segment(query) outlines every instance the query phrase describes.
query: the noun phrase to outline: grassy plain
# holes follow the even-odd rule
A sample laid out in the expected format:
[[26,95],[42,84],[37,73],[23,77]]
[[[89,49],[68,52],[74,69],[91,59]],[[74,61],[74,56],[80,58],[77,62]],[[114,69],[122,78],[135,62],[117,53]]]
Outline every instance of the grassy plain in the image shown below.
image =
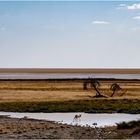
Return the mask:
[[[49,80],[0,80],[0,111],[17,111],[24,112],[22,111],[39,112],[80,112],[78,111],[87,112],[119,112],[136,113],[140,113],[140,80],[127,80],[107,79],[97,79],[100,83],[99,91],[108,98],[104,98],[100,99],[94,98],[92,97],[97,93],[94,89],[89,87],[86,91],[83,88],[83,84],[86,79],[53,79]],[[110,87],[112,83],[118,83],[122,89],[115,93],[113,97],[109,97],[112,93]],[[124,91],[126,93],[122,96],[121,96]]]
[[[0,102],[30,101],[59,101],[80,100],[93,100],[93,98],[92,98],[96,93],[96,91],[92,88],[88,87],[87,91],[83,89],[83,84],[85,80],[86,79],[67,79],[63,80],[59,79],[55,80],[51,79],[53,80],[0,80]],[[104,95],[108,97],[110,97],[112,93],[113,92],[109,89],[112,83],[116,83],[120,85],[121,89],[122,90],[117,91],[112,98],[107,98],[110,99],[140,99],[140,81],[138,80],[127,80],[103,79],[99,79],[100,84],[99,91]],[[123,96],[122,95],[121,97],[122,93],[126,93]]]

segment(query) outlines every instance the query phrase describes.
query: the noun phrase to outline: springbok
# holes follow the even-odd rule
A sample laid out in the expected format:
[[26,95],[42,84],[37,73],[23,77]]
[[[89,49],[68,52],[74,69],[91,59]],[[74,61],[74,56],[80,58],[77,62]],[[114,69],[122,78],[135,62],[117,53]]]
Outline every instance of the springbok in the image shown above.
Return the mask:
[[73,119],[73,122],[77,122],[77,123],[81,121],[81,116],[83,115],[79,114],[79,115],[76,114]]

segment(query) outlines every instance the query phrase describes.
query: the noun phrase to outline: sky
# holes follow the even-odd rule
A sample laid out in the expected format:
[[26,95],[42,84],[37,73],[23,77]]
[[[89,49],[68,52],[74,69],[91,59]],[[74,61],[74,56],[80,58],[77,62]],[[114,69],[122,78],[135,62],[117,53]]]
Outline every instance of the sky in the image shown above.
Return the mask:
[[41,1],[0,1],[0,68],[140,68],[140,1]]

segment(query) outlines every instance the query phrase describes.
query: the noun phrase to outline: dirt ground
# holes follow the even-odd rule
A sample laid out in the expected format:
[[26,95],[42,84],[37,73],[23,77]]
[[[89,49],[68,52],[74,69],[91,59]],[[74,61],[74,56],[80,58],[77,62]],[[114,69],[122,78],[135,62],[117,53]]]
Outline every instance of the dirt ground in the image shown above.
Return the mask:
[[[84,91],[83,86],[84,80],[0,80],[0,102],[24,101],[54,101],[73,100],[77,100],[81,99],[84,100],[89,99],[96,94],[96,92],[93,88],[89,87],[85,90]],[[98,80],[100,83],[99,91],[104,95],[111,98],[112,99],[116,98],[120,99],[124,98],[139,99],[140,97],[140,81],[136,80],[115,80],[109,79],[111,80]],[[113,97],[109,97],[111,96],[112,92],[110,89],[112,83],[118,83],[121,88],[120,90],[116,91]],[[120,95],[125,94],[122,96]]]
[[124,139],[136,139],[140,138],[140,133],[134,134],[133,135],[134,128],[128,129],[117,129],[117,127],[116,126],[110,127],[100,128],[90,127],[72,126],[73,125],[59,124],[54,122],[39,120],[30,119],[24,118],[20,119],[3,117],[4,116],[0,116],[0,139],[117,139],[115,138]]

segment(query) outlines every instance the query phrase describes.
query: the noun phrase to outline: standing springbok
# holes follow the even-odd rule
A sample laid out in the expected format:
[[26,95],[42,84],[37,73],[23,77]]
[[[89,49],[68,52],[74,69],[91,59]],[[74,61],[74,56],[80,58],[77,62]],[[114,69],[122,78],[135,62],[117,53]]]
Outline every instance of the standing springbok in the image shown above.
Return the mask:
[[73,119],[74,120],[72,121],[77,123],[81,121],[81,116],[83,115],[79,114],[79,115],[76,114]]

